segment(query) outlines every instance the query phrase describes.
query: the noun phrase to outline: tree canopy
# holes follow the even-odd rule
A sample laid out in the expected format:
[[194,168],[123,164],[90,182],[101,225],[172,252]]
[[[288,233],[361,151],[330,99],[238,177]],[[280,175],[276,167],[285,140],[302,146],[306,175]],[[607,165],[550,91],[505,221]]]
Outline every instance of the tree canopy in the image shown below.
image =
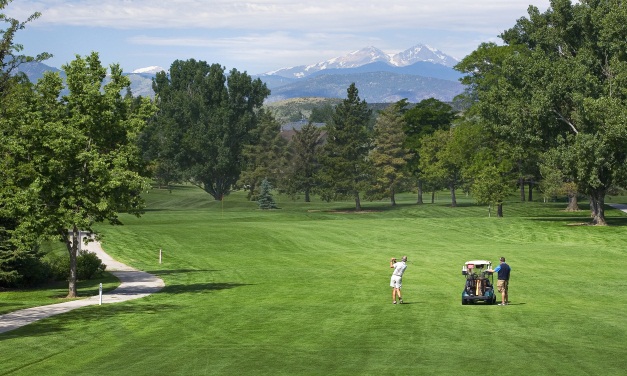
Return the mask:
[[329,199],[336,197],[350,197],[354,199],[356,210],[361,210],[361,203],[360,192],[366,190],[370,177],[370,164],[366,157],[371,147],[368,126],[372,114],[366,103],[359,98],[358,90],[353,82],[347,90],[347,98],[335,107],[332,122],[327,125],[327,143],[323,146],[324,152],[321,157],[321,168],[318,176],[320,180],[322,194],[324,198]]
[[200,187],[219,201],[230,192],[240,175],[243,164],[242,152],[245,145],[250,142],[252,130],[258,126],[258,112],[270,91],[260,79],[253,80],[248,74],[232,69],[227,76],[223,67],[218,64],[209,65],[205,62],[191,59],[186,61],[177,60],[171,65],[169,76],[164,72],[158,73],[153,84],[159,107],[159,111],[147,131],[146,139],[161,139],[155,146],[160,150],[154,150],[149,154],[156,157],[159,164],[166,163],[178,170],[183,178]]
[[117,214],[123,211],[140,215],[143,205],[141,194],[148,186],[136,141],[137,136],[155,108],[148,99],[133,110],[130,101],[124,99],[120,93],[131,84],[118,65],[111,65],[108,83],[103,84],[108,70],[101,65],[97,52],[84,58],[77,56],[75,60],[63,66],[67,76],[67,95],[61,96],[63,82],[57,73],[46,73],[31,91],[26,84],[14,115],[5,119],[5,141],[2,145],[2,154],[10,156],[5,164],[5,183],[2,200],[12,216],[20,219],[13,235],[22,247],[31,247],[42,238],[54,236],[66,244],[70,258],[69,298],[76,296],[76,260],[80,230],[91,231],[93,223],[105,221],[115,224],[119,223]]
[[389,197],[392,205],[396,205],[395,194],[401,190],[404,184],[408,179],[407,163],[413,156],[405,146],[406,142],[406,134],[404,133],[405,123],[405,119],[403,113],[407,104],[406,101],[399,101],[380,112],[375,124],[374,131],[373,148],[370,153],[369,157],[373,165],[373,177],[374,183],[370,191],[370,197]]
[[515,145],[527,150],[547,150],[558,147],[562,150],[568,174],[577,185],[580,192],[590,196],[593,224],[605,224],[603,204],[606,192],[615,184],[624,180],[627,157],[627,128],[625,122],[627,111],[627,9],[621,0],[583,0],[574,4],[569,0],[552,0],[550,9],[543,13],[531,5],[528,11],[529,17],[518,20],[516,24],[501,35],[505,45],[483,44],[456,67],[467,74],[463,81],[472,86],[477,96],[476,105],[481,115],[495,133],[510,145]]

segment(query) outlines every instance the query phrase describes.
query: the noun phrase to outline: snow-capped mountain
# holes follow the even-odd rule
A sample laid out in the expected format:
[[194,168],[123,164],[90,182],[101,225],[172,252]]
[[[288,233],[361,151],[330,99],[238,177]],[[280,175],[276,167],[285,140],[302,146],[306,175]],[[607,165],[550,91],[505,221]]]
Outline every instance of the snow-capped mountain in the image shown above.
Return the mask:
[[436,49],[426,45],[420,44],[397,54],[387,54],[381,50],[372,46],[361,49],[340,57],[333,58],[329,60],[310,65],[306,65],[279,69],[275,71],[265,73],[265,75],[274,75],[293,78],[302,78],[323,70],[330,69],[335,69],[354,68],[377,62],[383,62],[391,66],[402,67],[411,65],[417,62],[428,62],[451,67],[457,64],[458,60]]
[[143,74],[155,74],[162,71],[166,71],[165,69],[159,66],[151,66],[147,67],[141,68],[136,69],[130,73]]
[[401,67],[410,65],[420,61],[443,65],[448,67],[452,67],[460,61],[430,46],[420,44],[402,52],[392,55],[390,59],[390,64]]

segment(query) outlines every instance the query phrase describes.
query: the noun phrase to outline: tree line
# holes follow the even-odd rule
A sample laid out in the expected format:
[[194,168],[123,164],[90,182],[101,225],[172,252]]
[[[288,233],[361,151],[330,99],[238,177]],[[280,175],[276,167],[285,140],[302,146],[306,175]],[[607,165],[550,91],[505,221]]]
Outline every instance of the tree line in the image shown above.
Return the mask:
[[[363,200],[389,199],[394,206],[397,192],[417,191],[416,204],[423,204],[423,193],[449,189],[453,208],[458,190],[471,193],[476,200],[503,217],[503,202],[517,185],[522,199],[531,199],[534,189],[548,198],[566,195],[571,209],[578,209],[577,198],[582,195],[589,197],[592,223],[605,225],[604,202],[606,194],[624,186],[627,176],[627,11],[620,1],[554,0],[544,14],[531,5],[527,16],[500,35],[503,44],[483,43],[454,68],[463,73],[466,90],[452,106],[432,98],[413,105],[404,99],[374,113],[359,96],[358,88],[352,83],[340,104],[311,112],[317,117],[289,138],[282,137],[279,121],[262,105],[271,92],[264,83],[244,72],[193,59],[173,61],[168,73],[158,73],[153,81],[155,100],[130,95],[130,83],[118,65],[103,67],[96,52],[63,65],[67,81],[50,72],[35,84],[13,71],[23,62],[45,60],[48,54],[31,57],[21,55],[22,46],[13,43],[13,36],[27,24],[1,14],[0,21],[7,23],[0,48],[0,120],[2,167],[0,186],[0,284],[18,283],[40,256],[40,241],[55,238],[67,245],[70,263],[69,296],[76,296],[76,262],[81,230],[90,231],[95,223],[106,221],[117,225],[119,212],[141,215],[144,205],[141,194],[154,182],[165,187],[177,182],[193,183],[219,201],[235,189],[247,190],[249,199],[257,201],[260,192],[270,186],[293,197],[301,196],[308,202],[314,194],[325,200],[351,199],[359,211]],[[322,118],[327,124],[320,129],[313,124]]]

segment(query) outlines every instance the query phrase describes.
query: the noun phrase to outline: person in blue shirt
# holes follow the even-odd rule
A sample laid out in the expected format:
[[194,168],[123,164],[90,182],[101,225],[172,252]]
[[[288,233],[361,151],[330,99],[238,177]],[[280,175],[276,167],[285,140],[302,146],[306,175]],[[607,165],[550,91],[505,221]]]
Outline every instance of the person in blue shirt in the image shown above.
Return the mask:
[[509,304],[508,295],[508,286],[510,275],[511,268],[505,261],[505,257],[500,257],[500,263],[494,270],[488,269],[487,271],[491,273],[498,273],[497,280],[497,290],[501,293],[502,297],[502,301],[498,305],[504,306]]

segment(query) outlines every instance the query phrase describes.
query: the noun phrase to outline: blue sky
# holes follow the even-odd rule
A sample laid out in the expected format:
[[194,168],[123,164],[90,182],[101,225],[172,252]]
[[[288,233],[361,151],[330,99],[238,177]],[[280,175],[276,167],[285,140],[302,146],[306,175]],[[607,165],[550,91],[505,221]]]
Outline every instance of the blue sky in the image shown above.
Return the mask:
[[498,35],[506,29],[512,27],[518,18],[526,16],[528,5],[534,5],[543,12],[549,7],[549,0],[377,0],[318,0],[314,1],[272,0],[83,0],[14,0],[1,12],[22,21],[37,10],[43,15],[17,34],[16,42],[24,45],[26,54],[34,55],[44,51],[54,55],[46,64],[59,68],[79,54],[84,55],[96,50],[104,64],[119,63],[126,72],[149,66],[160,66],[167,69],[173,61],[193,58],[256,74],[287,67],[317,63],[369,46],[374,46],[388,53],[397,53],[420,43],[429,45],[459,59],[470,53],[482,42],[500,42]]

